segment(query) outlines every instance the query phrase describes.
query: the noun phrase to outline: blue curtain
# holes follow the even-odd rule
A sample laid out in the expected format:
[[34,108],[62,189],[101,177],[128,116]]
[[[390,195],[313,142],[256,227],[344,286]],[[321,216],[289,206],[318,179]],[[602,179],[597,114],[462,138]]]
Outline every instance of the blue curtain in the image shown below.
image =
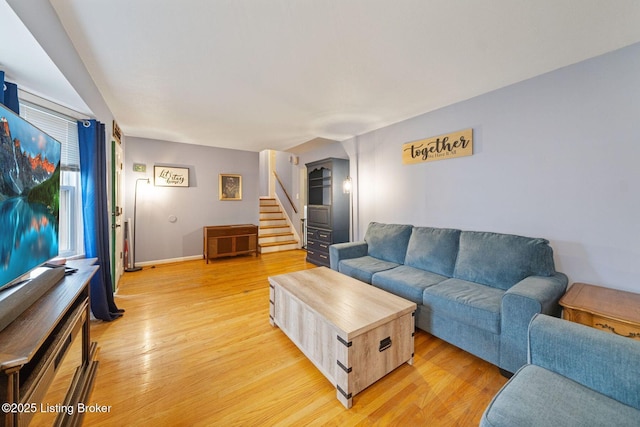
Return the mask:
[[6,106],[17,114],[19,114],[18,88],[16,84],[7,82],[6,83],[4,79],[5,75],[4,71],[0,71],[0,88],[2,89],[0,92],[0,102]]
[[118,309],[114,301],[112,284],[109,246],[108,203],[106,163],[105,125],[95,120],[78,121],[78,129],[84,229],[84,238],[85,250],[87,258],[97,257],[100,268],[90,282],[91,310],[96,318],[107,321],[111,321],[121,316],[124,310]]

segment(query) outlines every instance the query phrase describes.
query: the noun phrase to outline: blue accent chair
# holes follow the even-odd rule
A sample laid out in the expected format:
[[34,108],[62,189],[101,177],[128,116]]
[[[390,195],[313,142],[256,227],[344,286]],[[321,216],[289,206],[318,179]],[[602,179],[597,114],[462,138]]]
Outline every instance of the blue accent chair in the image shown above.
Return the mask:
[[616,335],[575,323],[540,314],[533,317],[528,330],[528,364],[521,368],[500,390],[486,409],[481,419],[480,427],[541,427],[598,426],[635,427],[640,426],[640,341]]

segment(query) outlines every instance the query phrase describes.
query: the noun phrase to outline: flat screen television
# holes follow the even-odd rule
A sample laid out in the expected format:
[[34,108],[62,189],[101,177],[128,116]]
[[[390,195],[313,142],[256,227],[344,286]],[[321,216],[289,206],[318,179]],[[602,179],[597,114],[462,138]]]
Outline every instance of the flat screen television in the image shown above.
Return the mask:
[[3,289],[23,282],[27,274],[58,255],[61,144],[53,138],[0,104],[0,294]]

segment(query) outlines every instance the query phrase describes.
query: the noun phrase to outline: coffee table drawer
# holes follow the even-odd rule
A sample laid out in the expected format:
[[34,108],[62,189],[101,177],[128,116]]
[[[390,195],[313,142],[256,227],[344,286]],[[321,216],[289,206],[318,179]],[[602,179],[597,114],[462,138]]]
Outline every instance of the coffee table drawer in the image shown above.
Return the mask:
[[336,356],[337,360],[336,381],[338,392],[342,394],[344,400],[340,399],[347,407],[346,401],[404,363],[412,364],[414,347],[414,313],[409,313],[354,338],[350,343],[338,336]]

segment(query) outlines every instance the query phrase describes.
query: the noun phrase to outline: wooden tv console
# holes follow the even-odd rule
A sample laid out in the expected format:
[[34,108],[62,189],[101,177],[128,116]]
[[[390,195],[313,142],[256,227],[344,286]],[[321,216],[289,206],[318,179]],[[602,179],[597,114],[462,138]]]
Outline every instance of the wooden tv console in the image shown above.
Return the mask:
[[207,226],[203,227],[203,254],[207,263],[212,259],[227,256],[232,256],[244,254],[257,254],[258,226],[250,224],[241,224],[237,225]]
[[[50,416],[55,417],[55,425],[80,425],[83,415],[80,406],[86,402],[91,391],[98,363],[95,359],[97,344],[90,342],[89,282],[98,269],[96,258],[68,261],[68,266],[79,269],[74,273],[62,279],[0,332],[0,400],[3,408],[0,414],[0,426],[26,426],[35,418]],[[46,403],[47,391],[67,358],[75,360],[73,356],[77,356],[79,366],[71,366],[71,379],[65,395],[54,405]]]

